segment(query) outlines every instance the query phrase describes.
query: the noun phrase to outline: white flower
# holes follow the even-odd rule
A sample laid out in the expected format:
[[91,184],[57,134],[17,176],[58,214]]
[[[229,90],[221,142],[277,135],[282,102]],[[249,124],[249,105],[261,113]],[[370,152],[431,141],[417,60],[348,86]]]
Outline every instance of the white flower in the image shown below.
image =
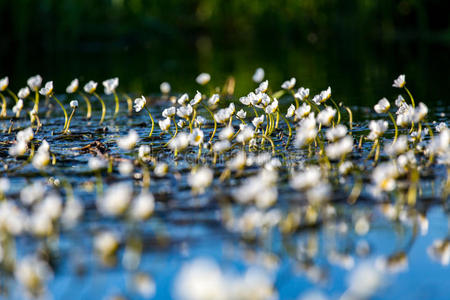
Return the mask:
[[155,167],[154,172],[157,177],[162,177],[166,175],[168,171],[168,167],[167,163],[162,162],[158,162]]
[[184,132],[181,132],[177,134],[175,138],[170,141],[169,145],[168,145],[171,150],[176,151],[180,151],[185,149],[189,144],[190,139],[189,138],[189,134],[188,134]]
[[201,102],[202,98],[202,94],[198,91],[197,91],[195,96],[194,97],[190,102],[191,107],[192,106],[196,105]]
[[413,119],[414,112],[412,109],[408,109],[402,113],[398,114],[396,120],[397,125],[402,127],[406,127],[410,125]]
[[262,116],[256,117],[252,120],[252,123],[256,129],[257,128],[264,122],[264,115],[260,115]]
[[388,122],[386,121],[380,120],[374,121],[376,120],[371,120],[369,124],[369,128],[371,131],[368,136],[368,139],[373,140],[377,139],[384,134],[384,133],[388,128]]
[[262,82],[261,83],[257,89],[256,88],[255,93],[263,93],[267,91],[268,87],[268,80],[266,80]]
[[203,193],[206,188],[210,185],[213,179],[213,171],[210,169],[206,167],[201,167],[194,171],[189,175],[188,180],[189,185],[192,187],[193,192],[198,193]]
[[176,108],[172,106],[172,107],[167,108],[163,110],[162,115],[163,117],[168,118],[169,118],[174,116],[176,112]]
[[403,73],[401,76],[400,74],[398,78],[394,80],[393,87],[402,88],[404,87],[406,83],[405,79],[405,75]]
[[27,256],[21,259],[17,264],[15,268],[15,277],[20,284],[24,286],[31,294],[34,294],[42,292],[44,288],[45,282],[49,280],[53,275],[50,267],[45,261],[41,259],[36,256],[32,255],[33,256]]
[[296,135],[294,143],[297,148],[300,148],[313,142],[317,134],[316,122],[315,118],[314,113],[310,113],[308,117],[303,119],[300,123],[300,125],[297,129],[296,131]]
[[311,166],[302,171],[303,172],[298,172],[293,174],[290,181],[290,185],[295,189],[300,190],[304,190],[309,189],[319,184],[322,180],[321,181],[322,174],[319,166]]
[[157,121],[159,122],[158,123],[162,131],[165,132],[169,130],[171,124],[171,120],[170,118],[166,118],[162,120]]
[[209,82],[211,78],[210,74],[206,73],[203,73],[199,74],[196,78],[196,82],[201,85],[205,85]]
[[25,154],[28,148],[28,146],[26,142],[21,140],[19,140],[9,148],[9,155],[14,156],[21,156]]
[[237,114],[236,114],[239,119],[244,120],[246,117],[246,112],[242,109],[238,111]]
[[209,98],[208,103],[208,105],[212,107],[213,106],[214,106],[218,103],[220,99],[219,94],[214,94]]
[[150,155],[151,149],[149,145],[141,145],[138,150],[138,155],[139,159],[146,161]]
[[428,112],[428,108],[424,103],[420,102],[416,108],[414,109],[413,120],[416,123],[422,121],[426,116]]
[[36,75],[32,77],[30,77],[27,81],[27,83],[31,90],[36,91],[39,89],[42,83],[42,77],[40,75]]
[[77,108],[79,104],[77,100],[73,100],[71,101],[70,102],[70,107],[73,108]]
[[333,119],[336,113],[336,110],[328,106],[327,108],[319,112],[317,117],[317,121],[324,126],[330,126]]
[[177,276],[175,282],[175,292],[178,299],[187,300],[224,300],[228,299],[227,294],[227,284],[225,279],[222,274],[220,269],[215,262],[205,259],[197,259],[193,261],[183,264],[181,270]]
[[293,88],[294,88],[294,87],[296,83],[296,78],[292,77],[291,79],[286,81],[282,83],[281,88],[284,89],[289,90]]
[[213,147],[213,151],[217,153],[222,153],[228,150],[231,146],[230,142],[227,140],[222,140],[215,143],[214,143]]
[[126,176],[130,175],[133,171],[134,166],[133,165],[130,160],[125,160],[121,162],[120,161],[118,168],[119,172],[122,176]]
[[200,127],[204,124],[206,123],[206,119],[205,118],[201,116],[197,116],[194,122],[195,122],[195,124],[199,127]]
[[169,94],[171,90],[171,85],[167,82],[162,82],[160,85],[160,89],[161,93],[165,94]]
[[118,216],[123,214],[127,209],[131,201],[132,197],[133,190],[130,184],[121,182],[111,185],[106,191],[104,196],[97,199],[97,207],[100,212],[105,215],[110,216]]
[[45,168],[45,166],[47,166],[50,161],[49,145],[47,141],[43,140],[40,146],[34,156],[32,161],[32,165],[36,168],[41,170]]
[[64,207],[61,219],[62,223],[65,228],[71,228],[75,226],[82,215],[84,210],[83,204],[78,200],[75,198],[70,199],[70,197],[66,202],[65,207]]
[[449,265],[450,261],[450,244],[449,240],[445,239],[446,240],[435,240],[433,243],[427,250],[428,255],[435,261],[436,261],[445,266]]
[[16,114],[22,110],[23,106],[23,100],[21,99],[20,98],[14,106],[13,105],[12,111]]
[[5,233],[12,235],[18,235],[22,233],[25,228],[24,221],[26,217],[25,213],[13,202],[4,200],[0,202],[0,232]]
[[381,273],[372,265],[368,263],[363,263],[356,267],[349,277],[348,280],[349,287],[342,297],[342,299],[369,299],[377,290],[382,284],[383,278]]
[[375,168],[372,173],[372,181],[377,189],[381,191],[390,191],[394,190],[396,186],[396,182],[395,180],[398,175],[397,167],[392,163],[382,163]]
[[128,132],[128,135],[120,138],[117,141],[118,146],[124,150],[130,150],[134,148],[139,138],[139,137],[136,131],[132,129]]
[[108,231],[102,231],[95,236],[94,241],[94,248],[97,252],[99,254],[104,257],[110,256],[114,254],[116,251],[119,245],[119,239],[115,233]]
[[193,107],[189,104],[185,105],[187,106],[182,106],[177,109],[177,115],[181,118],[188,119],[193,112]]
[[195,128],[190,135],[190,144],[194,146],[198,146],[203,143],[204,134],[202,130],[198,128]]
[[226,126],[220,131],[219,135],[219,139],[222,140],[229,140],[233,137],[234,131],[234,130],[232,126]]
[[19,141],[23,141],[27,143],[31,141],[33,139],[34,135],[33,131],[31,127],[29,127],[25,129],[18,132],[16,138]]
[[252,80],[257,83],[259,83],[264,79],[265,73],[263,68],[257,68],[253,76],[252,75]]
[[239,134],[237,135],[236,140],[237,142],[242,143],[246,143],[252,139],[254,135],[254,130],[250,127],[252,126],[245,125],[243,126],[242,126]]
[[321,91],[320,95],[321,99],[320,103],[322,103],[329,99],[331,96],[331,87],[328,87],[327,90]]
[[187,102],[189,99],[189,97],[187,93],[185,93],[179,97],[177,101],[179,105],[184,105],[186,101]]
[[90,81],[84,85],[84,90],[85,92],[90,94],[94,93],[96,89],[98,84],[95,82],[91,80],[92,81]]
[[347,127],[344,125],[340,124],[332,128],[328,129],[326,133],[326,135],[327,139],[331,142],[333,142],[343,137],[347,134]]
[[154,210],[155,204],[155,200],[152,194],[143,190],[134,200],[130,208],[130,214],[133,219],[141,221],[144,220],[148,219],[150,217]]
[[286,114],[286,118],[290,118],[293,117],[295,110],[295,106],[292,104],[291,104],[288,109]]
[[141,98],[136,98],[134,101],[134,108],[136,112],[140,112],[145,106],[146,102],[146,100],[144,96],[139,97]]
[[105,168],[107,164],[105,160],[97,157],[91,157],[88,162],[88,164],[89,168],[93,171],[96,171]]
[[268,114],[273,113],[275,113],[278,108],[278,100],[275,98],[274,98],[271,104],[270,104],[265,108],[265,112]]
[[45,187],[42,182],[35,182],[30,185],[28,185],[21,190],[20,193],[20,199],[23,204],[27,206],[33,205],[35,203],[41,200],[44,196],[45,191]]
[[67,85],[66,91],[68,94],[73,93],[75,93],[77,90],[79,86],[79,81],[76,77],[75,79],[73,79],[69,85],[68,87]]
[[385,98],[382,98],[374,107],[374,111],[375,109],[376,113],[382,114],[380,113],[385,113],[389,110],[390,106],[390,105],[389,101]]
[[349,161],[344,161],[339,167],[339,172],[341,175],[345,175],[349,174],[349,173],[353,167],[353,163]]
[[446,123],[444,122],[440,122],[435,128],[436,132],[440,133],[440,132],[446,128],[448,128]]
[[40,94],[45,96],[49,96],[53,91],[53,81],[50,81],[45,84],[44,88],[41,88],[39,91]]
[[104,87],[104,91],[106,95],[110,95],[111,94],[115,91],[119,84],[119,78],[117,77],[103,81],[102,83]]
[[294,97],[298,99],[303,101],[304,100],[309,97],[310,91],[308,88],[300,87],[296,93],[295,93]]
[[346,155],[352,151],[353,147],[353,138],[350,136],[346,136],[337,142],[330,144],[327,145],[326,149],[326,153],[329,158],[335,160],[340,158],[345,155]]
[[408,141],[406,136],[404,135],[400,135],[394,144],[394,142],[385,146],[385,151],[388,155],[392,156],[396,156],[405,152],[408,148]]
[[242,96],[244,97],[240,97],[239,101],[244,105],[248,106],[249,105],[251,104],[251,97],[249,96]]
[[28,97],[30,95],[30,91],[28,87],[23,87],[25,88],[21,88],[18,93],[18,97],[23,99]]
[[5,78],[0,79],[0,91],[2,91],[6,90],[7,86],[8,88],[9,82],[9,78],[7,77],[3,77]]
[[295,109],[295,114],[298,119],[302,119],[309,115],[309,114],[311,111],[311,106],[306,103],[303,103],[296,111]]

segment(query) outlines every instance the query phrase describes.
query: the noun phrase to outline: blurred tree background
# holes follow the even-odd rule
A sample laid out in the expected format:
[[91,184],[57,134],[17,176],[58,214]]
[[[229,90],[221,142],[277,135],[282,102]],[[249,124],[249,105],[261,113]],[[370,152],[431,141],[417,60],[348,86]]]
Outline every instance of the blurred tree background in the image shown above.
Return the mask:
[[0,0],[0,23],[2,34],[0,46],[1,64],[0,76],[9,75],[13,86],[18,90],[29,75],[39,73],[55,81],[56,87],[67,84],[73,77],[98,80],[113,76],[120,76],[122,88],[146,92],[157,92],[160,81],[169,80],[177,91],[196,87],[193,78],[201,71],[210,72],[218,84],[232,74],[237,78],[237,92],[244,92],[253,86],[249,78],[257,66],[265,67],[269,79],[277,85],[290,76],[296,76],[300,84],[319,89],[330,85],[357,104],[360,98],[371,103],[383,96],[382,92],[400,72],[404,72],[421,97],[442,97],[448,75],[450,39],[449,16],[446,1],[434,0],[348,0],[289,0],[267,1],[239,0],[167,0],[163,1],[129,0]]

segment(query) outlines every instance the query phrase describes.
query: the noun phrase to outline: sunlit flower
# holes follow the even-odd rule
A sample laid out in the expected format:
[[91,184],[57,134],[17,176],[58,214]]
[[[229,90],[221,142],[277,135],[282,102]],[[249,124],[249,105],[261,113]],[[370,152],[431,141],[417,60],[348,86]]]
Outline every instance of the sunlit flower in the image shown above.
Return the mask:
[[171,107],[164,109],[162,113],[162,116],[166,118],[170,118],[174,116],[176,112],[176,108],[172,106]]
[[18,113],[23,109],[23,100],[21,99],[19,99],[15,105],[14,105],[12,109],[13,113],[17,114]]
[[318,123],[322,124],[324,126],[330,126],[333,119],[336,113],[336,110],[328,106],[323,110],[318,113],[317,118]]
[[132,129],[128,132],[128,135],[117,139],[117,143],[119,147],[125,150],[130,150],[134,148],[139,138],[139,137],[136,131]]
[[42,83],[42,77],[40,75],[36,75],[34,76],[29,78],[27,81],[28,86],[29,86],[32,91],[38,91]]
[[201,167],[191,173],[188,178],[188,182],[192,189],[195,193],[203,193],[208,186],[212,183],[213,177],[213,171],[210,169],[206,167]]
[[298,127],[296,131],[296,135],[294,143],[297,148],[300,148],[306,145],[308,145],[312,143],[316,137],[318,132],[316,126],[316,122],[315,118],[314,113],[311,113],[305,118],[300,122],[300,126]]
[[167,164],[163,162],[158,162],[155,167],[154,172],[157,177],[162,177],[166,175],[168,171],[169,168]]
[[320,168],[316,166],[311,166],[300,172],[293,173],[290,181],[290,185],[295,189],[300,190],[305,190],[313,187],[319,184],[322,180],[321,181],[322,174]]
[[326,152],[327,156],[331,159],[338,159],[345,155],[346,155],[352,151],[353,147],[353,138],[350,136],[345,136],[345,137],[338,141],[334,143],[328,144],[326,147]]
[[119,240],[118,236],[114,233],[109,231],[102,231],[95,236],[94,241],[94,248],[97,252],[97,253],[103,257],[107,257],[113,255],[116,251],[118,248],[119,244]]
[[0,202],[0,232],[5,233],[12,235],[20,235],[23,231],[25,226],[23,222],[26,216],[25,214],[14,202],[5,200]]
[[100,212],[105,215],[112,216],[118,216],[123,214],[127,209],[130,203],[132,198],[132,194],[133,190],[130,184],[121,182],[111,185],[106,191],[105,195],[102,197],[97,199],[97,207]]
[[5,78],[0,79],[0,91],[2,91],[6,90],[7,86],[8,88],[9,82],[9,78],[7,77],[3,77]]
[[261,82],[259,86],[255,91],[255,93],[263,93],[267,91],[268,87],[268,80],[264,80],[266,81]]
[[202,94],[198,91],[197,90],[196,94],[192,100],[191,100],[189,104],[192,106],[194,106],[201,102],[202,98]]
[[231,146],[230,142],[227,140],[222,140],[213,144],[213,151],[216,153],[222,153],[228,150]]
[[141,98],[136,98],[134,101],[134,108],[136,112],[140,112],[145,106],[146,104],[146,100],[144,96],[139,97]]
[[374,109],[377,113],[382,114],[380,113],[385,113],[389,110],[390,106],[390,105],[389,101],[385,98],[383,98],[374,106]]
[[148,219],[150,217],[154,210],[155,204],[155,200],[153,196],[150,192],[142,191],[133,201],[133,202],[130,208],[130,215],[133,219],[141,221],[144,220]]
[[46,83],[44,87],[39,90],[39,92],[41,95],[48,96],[53,92],[53,81],[50,81]]
[[160,120],[158,120],[158,124],[159,124],[161,130],[164,132],[168,131],[170,127],[171,123],[171,119],[167,117],[167,118]]
[[302,101],[309,97],[310,91],[308,88],[300,87],[296,93],[295,93],[294,97]]
[[263,68],[257,68],[255,72],[252,77],[252,80],[257,83],[259,83],[264,79],[265,73]]
[[169,94],[171,91],[171,85],[167,82],[162,82],[160,85],[160,90],[162,94]]
[[347,134],[347,127],[344,125],[340,124],[336,126],[327,130],[326,135],[327,139],[331,142],[333,142],[343,137]]
[[97,157],[91,157],[88,162],[88,164],[89,168],[93,171],[97,171],[102,169],[106,167],[107,163],[105,160]]
[[350,275],[348,279],[348,290],[344,294],[341,299],[345,300],[348,299],[368,299],[379,289],[383,282],[382,273],[377,270],[372,264],[364,263],[357,266]]
[[177,109],[177,115],[181,118],[188,119],[193,112],[193,107],[189,104],[185,105],[187,106],[182,106]]
[[103,81],[102,83],[104,87],[104,91],[106,95],[110,95],[111,94],[115,91],[119,84],[119,78],[117,77]]
[[243,127],[242,125],[240,132],[237,136],[236,139],[237,142],[242,143],[246,143],[252,139],[254,135],[254,130],[250,126],[244,125]]
[[405,152],[408,148],[408,141],[406,136],[404,135],[400,135],[395,143],[394,142],[386,145],[385,147],[385,151],[388,155],[392,156],[396,156]]
[[70,198],[66,201],[62,214],[61,219],[62,223],[65,228],[70,228],[74,227],[82,216],[84,211],[84,209],[83,205],[78,199],[74,198],[70,199]]
[[296,111],[295,109],[295,114],[298,119],[302,119],[309,115],[309,114],[311,111],[311,106],[306,103],[303,103]]
[[47,141],[43,140],[40,146],[36,152],[33,158],[32,163],[33,166],[38,169],[44,169],[46,165],[47,166],[50,161],[49,145]]
[[134,167],[130,160],[125,160],[121,162],[120,162],[118,166],[119,173],[123,176],[127,176],[131,174],[133,171]]
[[210,74],[206,73],[203,73],[199,74],[196,78],[196,82],[201,85],[206,85],[211,79],[211,78]]
[[427,252],[430,257],[431,258],[435,261],[436,261],[445,266],[449,265],[450,261],[450,242],[447,238],[443,240],[435,240],[432,245],[428,247]]
[[372,173],[372,181],[375,185],[375,187],[381,191],[391,191],[395,189],[396,185],[396,178],[398,174],[397,168],[394,164],[390,163],[382,163],[375,168]]
[[382,136],[384,133],[388,128],[388,122],[386,121],[380,120],[374,121],[376,120],[371,120],[369,124],[369,128],[371,131],[368,136],[368,139],[373,140],[375,140]]
[[278,101],[275,97],[272,102],[265,108],[265,112],[268,114],[273,113],[275,113],[278,108]]
[[78,106],[79,105],[77,100],[74,100],[70,101],[70,107],[73,108],[77,108]]
[[194,121],[197,126],[200,127],[206,123],[206,119],[205,118],[201,116],[197,116],[195,120]]
[[179,105],[185,105],[185,104],[189,99],[189,97],[187,93],[185,93],[179,97],[177,101]]
[[197,146],[203,143],[204,134],[202,130],[198,128],[195,128],[190,135],[190,144],[194,146]]
[[73,93],[75,93],[78,89],[79,85],[79,81],[76,77],[75,79],[73,79],[69,85],[68,87],[67,85],[66,91],[68,94]]
[[25,88],[21,88],[18,93],[18,97],[22,99],[24,99],[28,97],[30,95],[30,91],[28,87],[23,87]]
[[293,117],[295,110],[295,106],[292,104],[291,104],[288,109],[286,114],[286,118],[290,118]]
[[400,74],[398,78],[394,80],[393,87],[402,88],[404,87],[406,83],[405,79],[405,75],[403,73],[401,76]]
[[148,160],[149,157],[151,152],[151,149],[149,145],[141,145],[138,150],[138,155],[139,159],[143,160],[144,161]]
[[264,121],[264,115],[262,115],[258,117],[255,117],[252,121],[253,126],[256,128],[258,128]]
[[229,140],[233,137],[234,131],[234,130],[232,126],[226,126],[220,131],[219,135],[219,139],[222,140]]
[[24,286],[32,295],[38,295],[44,293],[45,284],[53,275],[50,266],[44,261],[36,256],[33,255],[22,258],[17,264],[15,270],[15,277],[20,284]]
[[292,77],[291,79],[286,81],[282,83],[281,88],[284,89],[288,90],[293,89],[296,83],[296,78]]
[[212,107],[216,105],[219,102],[220,98],[219,94],[213,94],[208,100],[208,105]]
[[424,103],[420,102],[416,107],[414,110],[413,119],[413,120],[415,123],[420,122],[425,119],[426,116],[428,112],[428,108]]
[[84,90],[85,92],[90,94],[94,93],[96,89],[98,84],[95,82],[91,80],[92,81],[90,81],[84,85]]
[[189,144],[190,139],[189,138],[189,134],[188,134],[184,132],[180,132],[177,136],[170,141],[169,145],[168,145],[171,150],[176,151],[180,151],[185,149]]

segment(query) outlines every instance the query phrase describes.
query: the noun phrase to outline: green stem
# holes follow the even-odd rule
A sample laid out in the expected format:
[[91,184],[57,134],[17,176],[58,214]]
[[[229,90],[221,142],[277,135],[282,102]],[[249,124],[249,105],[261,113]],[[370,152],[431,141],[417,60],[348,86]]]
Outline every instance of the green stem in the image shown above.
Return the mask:
[[2,94],[1,92],[0,95],[1,99],[2,97],[2,108],[0,113],[0,117],[4,118],[5,117],[7,116],[7,104],[6,99]]
[[[178,128],[176,122],[175,117],[172,117],[172,120],[174,124],[175,128],[175,133],[172,137],[165,145],[165,146],[169,145],[172,140],[176,137],[178,132]],[[175,153],[175,157],[177,152],[177,150]]]
[[404,86],[405,91],[407,92],[411,100],[412,106],[414,109],[415,107],[415,103],[414,99],[412,95],[406,86]]
[[281,115],[286,124],[287,124],[289,132],[288,139],[288,140],[285,147],[287,149],[290,142],[290,141],[292,134],[292,129],[289,123],[289,122],[286,117],[283,114]]
[[63,132],[65,134],[69,132],[69,129],[71,121],[76,110],[76,108],[73,108],[73,109],[70,115],[69,119],[67,123],[67,125]]
[[152,124],[151,130],[149,134],[149,137],[151,137],[154,129],[154,120],[151,114],[149,109],[145,106],[144,107],[148,113],[149,116],[151,120]]
[[353,125],[352,126],[353,121],[353,117],[351,109],[348,107],[344,106],[344,107],[347,111],[349,115],[349,125],[350,131],[352,131]]
[[398,128],[395,120],[391,112],[388,112],[389,117],[390,115],[391,120],[393,123],[395,130],[395,134],[393,142],[394,145],[396,141],[398,136]]
[[63,130],[64,131],[67,126],[68,119],[67,112],[63,105],[57,98],[54,94],[52,97],[54,98],[59,105],[63,111],[65,119]]
[[7,87],[7,91],[15,101],[17,103],[19,99],[18,98],[15,94],[16,93],[14,93],[8,88]]
[[105,104],[102,98],[95,92],[92,94],[94,94],[96,98],[100,101],[102,108],[102,113],[101,118],[99,122],[99,124],[100,126],[103,122],[105,117],[106,109]]
[[117,93],[114,90],[113,92],[115,100],[115,109],[113,117],[114,120],[116,118],[119,112],[120,107],[119,100]]
[[337,123],[335,124],[339,124],[341,119],[341,115],[339,106],[336,103],[331,97],[330,100],[336,108],[337,110],[338,116]]
[[205,105],[202,102],[202,104],[205,108],[210,114],[213,120],[214,124],[214,129],[212,134],[209,140],[209,143],[212,142],[213,138],[215,135],[217,128],[217,123],[214,117],[214,115],[212,111]]
[[78,92],[82,97],[86,103],[87,107],[86,119],[88,119],[88,121],[91,117],[92,112],[92,108],[91,103],[88,96],[87,96],[81,92]]

